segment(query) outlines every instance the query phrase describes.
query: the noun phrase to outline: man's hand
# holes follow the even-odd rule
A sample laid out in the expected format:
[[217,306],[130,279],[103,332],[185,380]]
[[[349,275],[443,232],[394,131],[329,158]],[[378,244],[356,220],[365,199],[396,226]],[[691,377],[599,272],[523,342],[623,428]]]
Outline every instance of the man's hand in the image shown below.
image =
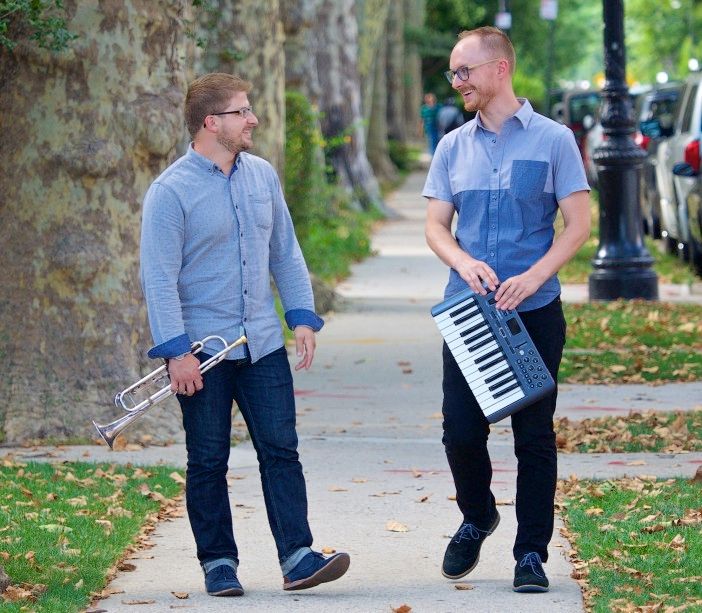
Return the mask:
[[171,388],[175,393],[190,396],[203,388],[202,376],[200,372],[200,361],[192,354],[188,354],[182,360],[168,359],[168,371],[171,382]]
[[294,330],[297,357],[301,359],[295,367],[295,371],[302,369],[309,369],[312,364],[314,356],[316,344],[315,333],[310,327],[302,325],[297,325]]
[[516,309],[518,305],[527,298],[535,293],[543,283],[543,279],[538,278],[536,274],[530,269],[523,273],[509,278],[502,283],[498,289],[495,295],[496,302],[495,307],[501,310],[509,310]]
[[494,291],[499,284],[498,278],[495,272],[488,264],[484,262],[465,255],[456,266],[455,270],[469,285],[472,291],[481,295],[486,295],[487,291],[482,283],[487,285],[490,291]]

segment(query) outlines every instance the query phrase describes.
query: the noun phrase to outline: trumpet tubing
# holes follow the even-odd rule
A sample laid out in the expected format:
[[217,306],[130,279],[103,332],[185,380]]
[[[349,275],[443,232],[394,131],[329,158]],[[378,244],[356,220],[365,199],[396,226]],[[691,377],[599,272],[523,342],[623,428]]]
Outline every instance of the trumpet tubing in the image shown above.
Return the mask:
[[[170,387],[170,382],[138,404],[131,406],[125,405],[126,399],[131,399],[131,394],[138,389],[161,379],[168,367],[164,364],[147,375],[115,396],[115,405],[122,408],[128,414],[106,424],[99,424],[93,420],[92,423],[101,437],[107,444],[112,449],[117,436],[159,402],[175,394]],[[231,350],[247,342],[246,336],[242,336],[229,345],[226,340],[219,336],[209,336],[192,344],[190,353],[195,354],[202,350],[206,343],[211,340],[218,340],[225,346],[221,351],[200,364],[200,372],[204,373],[224,359]]]

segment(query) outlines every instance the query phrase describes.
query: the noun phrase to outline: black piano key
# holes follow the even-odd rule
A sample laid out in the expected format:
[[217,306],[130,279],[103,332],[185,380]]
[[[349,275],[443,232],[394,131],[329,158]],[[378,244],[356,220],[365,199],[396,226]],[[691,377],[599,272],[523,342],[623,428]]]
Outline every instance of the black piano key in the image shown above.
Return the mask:
[[471,299],[457,309],[449,313],[449,318],[453,318],[470,309],[475,305],[475,299]]
[[505,375],[511,372],[512,372],[510,368],[506,368],[500,372],[489,377],[484,380],[486,384],[495,381]]
[[482,338],[487,334],[490,334],[491,338],[493,336],[488,326],[483,329],[475,334],[464,341],[464,344],[469,345]]
[[493,397],[496,398],[500,397],[515,389],[521,388],[518,382],[515,382],[514,384],[493,394]]
[[473,332],[487,326],[487,323],[483,320],[479,322],[479,323],[472,326],[461,332],[460,335],[462,337],[472,333]]
[[475,360],[475,364],[479,364],[484,361],[495,355],[499,354],[502,355],[502,351],[498,346],[497,348],[479,357]]
[[488,391],[493,391],[497,390],[509,382],[513,380],[517,381],[516,380],[514,376],[514,375],[511,376],[493,385],[488,387]]
[[[478,349],[485,346],[490,343],[494,342],[494,337],[491,333],[488,337],[478,343],[468,347],[468,351],[472,353]],[[468,344],[468,341],[465,341],[465,344]]]
[[481,372],[488,370],[497,364],[498,364],[505,361],[503,357],[501,356],[494,360],[478,368],[478,371]]
[[455,327],[461,324],[463,324],[462,323],[471,319],[481,311],[477,307],[476,309],[457,319],[453,322]]

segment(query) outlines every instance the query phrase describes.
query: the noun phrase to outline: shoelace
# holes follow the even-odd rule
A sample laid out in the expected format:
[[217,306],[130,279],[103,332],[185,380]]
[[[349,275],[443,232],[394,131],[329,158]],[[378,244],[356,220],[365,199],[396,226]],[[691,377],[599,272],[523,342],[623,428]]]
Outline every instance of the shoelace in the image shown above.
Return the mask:
[[541,564],[542,564],[539,554],[535,552],[531,552],[524,555],[522,559],[519,564],[520,568],[525,568],[528,564],[531,568],[532,573],[539,577],[545,577]]
[[489,531],[485,530],[481,530],[477,528],[474,524],[470,523],[464,523],[461,527],[456,534],[454,538],[454,542],[459,543],[464,539],[466,540],[469,538],[475,540],[480,539],[480,533],[488,533]]

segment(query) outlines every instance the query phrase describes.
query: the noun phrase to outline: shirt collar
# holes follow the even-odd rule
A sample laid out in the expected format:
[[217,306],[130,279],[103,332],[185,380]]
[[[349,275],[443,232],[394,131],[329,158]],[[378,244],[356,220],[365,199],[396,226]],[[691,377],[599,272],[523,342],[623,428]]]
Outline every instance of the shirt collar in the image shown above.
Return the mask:
[[[186,153],[186,158],[198,167],[212,174],[217,171],[221,171],[220,167],[213,161],[194,150],[193,143],[191,142]],[[241,161],[241,154],[238,154],[235,160],[231,172],[236,171]]]
[[[524,129],[526,130],[534,114],[534,110],[529,101],[525,98],[516,98],[520,103],[520,107],[512,117],[517,119],[521,124]],[[469,131],[472,135],[478,126],[483,129],[487,129],[483,124],[480,116],[480,112],[478,112],[469,129]],[[508,118],[508,121],[513,118]]]

